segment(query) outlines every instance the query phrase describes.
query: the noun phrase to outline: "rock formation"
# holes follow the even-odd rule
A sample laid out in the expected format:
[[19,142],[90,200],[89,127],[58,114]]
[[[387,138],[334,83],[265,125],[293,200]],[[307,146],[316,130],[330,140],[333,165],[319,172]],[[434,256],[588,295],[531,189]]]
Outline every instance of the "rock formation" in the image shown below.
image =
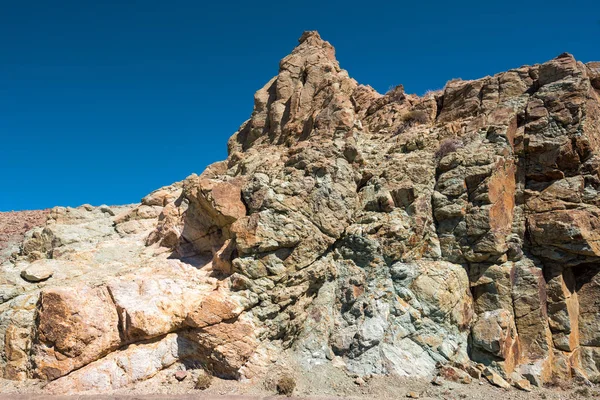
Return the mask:
[[293,52],[281,61],[278,75],[255,94],[253,114],[229,140],[227,160],[211,165],[201,174],[148,194],[137,206],[54,208],[45,224],[29,231],[17,252],[2,265],[0,319],[1,365],[4,378],[19,380],[35,378],[51,381],[46,388],[55,393],[112,390],[149,377],[176,362],[198,363],[217,377],[252,380],[268,372],[274,360],[283,357],[300,368],[328,362],[359,375],[432,376],[440,365],[459,366],[467,371],[478,362],[495,381],[541,384],[555,380],[600,380],[600,63],[582,64],[566,53],[542,65],[526,66],[474,81],[451,80],[443,90],[420,96],[406,94],[401,85],[384,95],[351,79],[336,61],[333,47],[315,32],[305,32]]

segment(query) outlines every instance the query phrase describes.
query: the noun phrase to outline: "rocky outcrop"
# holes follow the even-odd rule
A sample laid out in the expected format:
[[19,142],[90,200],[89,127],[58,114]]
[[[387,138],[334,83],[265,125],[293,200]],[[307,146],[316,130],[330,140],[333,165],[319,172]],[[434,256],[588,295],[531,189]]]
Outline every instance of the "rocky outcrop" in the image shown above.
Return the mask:
[[25,233],[33,228],[41,226],[45,224],[49,210],[40,210],[36,211],[6,212],[0,212],[0,265],[8,260],[11,254],[19,249],[19,244],[23,241]]
[[[28,231],[19,251],[1,267],[4,280],[0,310],[3,376],[12,379],[43,378],[54,393],[115,389],[148,378],[178,361],[199,363],[217,377],[252,380],[268,373],[272,361],[283,355],[301,369],[328,362],[358,375],[385,374],[431,377],[442,364],[446,375],[468,380],[473,370],[496,385],[529,388],[524,378],[535,384],[576,378],[600,382],[600,343],[598,302],[600,291],[598,228],[600,224],[600,88],[598,63],[582,64],[566,53],[542,65],[526,66],[474,81],[451,80],[442,91],[421,96],[406,94],[401,85],[384,95],[351,79],[336,61],[333,47],[315,32],[305,32],[293,52],[281,61],[278,75],[255,94],[253,114],[230,139],[228,160],[211,165],[201,174],[151,193],[138,206],[54,208],[45,226]],[[36,270],[52,271],[40,279],[26,279]]]

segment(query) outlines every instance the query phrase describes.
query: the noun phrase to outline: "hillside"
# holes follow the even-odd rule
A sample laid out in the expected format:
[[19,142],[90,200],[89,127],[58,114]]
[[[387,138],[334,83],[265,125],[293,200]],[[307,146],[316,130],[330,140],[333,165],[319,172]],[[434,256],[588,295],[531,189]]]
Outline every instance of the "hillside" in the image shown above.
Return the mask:
[[421,97],[405,93],[400,85],[384,95],[353,80],[336,62],[334,48],[315,32],[305,32],[293,52],[281,61],[278,75],[255,93],[253,114],[228,141],[229,158],[210,166],[203,172],[149,194],[138,204],[114,207],[53,208],[29,230],[12,256],[1,264],[0,363],[3,378],[23,382],[44,382],[44,393],[102,393],[129,388],[174,368],[250,383],[276,379],[280,374],[301,375],[321,367],[363,382],[383,376],[406,377],[428,382],[439,374],[447,380],[478,382],[482,374],[498,386],[591,385],[600,379],[600,63],[582,64],[566,53],[541,65],[525,66],[473,81],[452,80],[441,90]]

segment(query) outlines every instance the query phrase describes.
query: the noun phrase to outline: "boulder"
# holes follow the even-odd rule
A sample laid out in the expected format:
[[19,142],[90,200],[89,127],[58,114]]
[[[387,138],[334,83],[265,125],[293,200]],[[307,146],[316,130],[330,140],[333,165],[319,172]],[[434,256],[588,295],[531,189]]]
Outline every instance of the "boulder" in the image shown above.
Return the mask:
[[489,383],[493,385],[504,389],[508,389],[511,387],[509,383],[505,380],[496,372],[489,368],[485,368],[482,373],[483,376],[487,379]]
[[110,294],[106,288],[93,288],[86,286],[51,288],[41,291],[36,340],[32,349],[35,375],[43,379],[52,380],[65,375],[117,349],[122,343],[118,327],[118,315]]
[[25,269],[22,270],[20,274],[22,278],[29,282],[35,283],[49,279],[54,273],[54,271],[51,266],[45,263],[42,259],[40,261],[33,263]]

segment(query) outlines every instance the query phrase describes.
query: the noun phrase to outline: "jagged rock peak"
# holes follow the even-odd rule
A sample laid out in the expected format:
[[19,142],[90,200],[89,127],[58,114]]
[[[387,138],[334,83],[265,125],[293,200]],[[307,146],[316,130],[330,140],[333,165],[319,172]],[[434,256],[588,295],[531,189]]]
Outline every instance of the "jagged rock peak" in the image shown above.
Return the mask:
[[284,144],[291,145],[299,140],[305,140],[320,133],[333,131],[333,126],[346,131],[350,130],[354,123],[354,107],[350,98],[357,84],[339,65],[335,57],[335,49],[327,42],[322,40],[316,31],[304,32],[299,41],[301,43],[287,56],[281,60],[278,75],[272,79],[254,95],[254,108],[251,119],[244,124],[236,135],[229,142],[230,153],[237,151],[246,151],[249,147],[261,144]]
[[335,61],[335,50],[333,46],[327,41],[323,40],[317,31],[305,31],[298,40],[299,45],[292,52],[303,52],[307,53],[314,52],[324,52],[329,55],[331,61]]
[[299,37],[298,42],[301,44],[310,39],[313,39],[321,43],[325,42],[321,37],[318,31],[304,31],[300,38]]

